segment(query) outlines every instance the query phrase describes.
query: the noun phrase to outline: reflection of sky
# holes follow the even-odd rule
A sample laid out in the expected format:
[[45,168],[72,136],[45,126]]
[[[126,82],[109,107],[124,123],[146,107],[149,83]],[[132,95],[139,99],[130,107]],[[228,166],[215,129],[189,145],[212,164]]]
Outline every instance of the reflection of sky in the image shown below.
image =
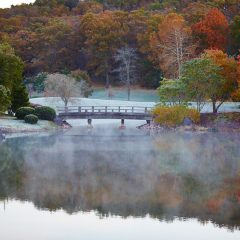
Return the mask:
[[32,3],[36,1],[34,0],[0,0],[0,8],[7,8],[12,6],[10,5],[16,5],[24,3]]
[[33,239],[38,240],[42,239],[61,240],[69,239],[73,240],[77,239],[92,240],[114,240],[131,239],[135,240],[150,239],[160,239],[165,240],[169,239],[173,240],[178,239],[193,240],[191,239],[200,240],[212,239],[225,240],[240,240],[240,231],[231,232],[223,228],[218,228],[210,223],[203,225],[196,220],[192,219],[185,221],[176,220],[171,223],[161,222],[155,219],[149,217],[141,218],[134,218],[132,217],[125,219],[118,217],[99,218],[94,212],[84,213],[80,213],[73,215],[68,215],[62,211],[58,211],[53,213],[46,211],[40,211],[35,208],[29,203],[22,203],[18,201],[7,201],[4,212],[3,202],[0,202],[0,222],[1,228],[0,235],[0,239],[9,240],[13,240],[18,239],[20,235],[22,239]]

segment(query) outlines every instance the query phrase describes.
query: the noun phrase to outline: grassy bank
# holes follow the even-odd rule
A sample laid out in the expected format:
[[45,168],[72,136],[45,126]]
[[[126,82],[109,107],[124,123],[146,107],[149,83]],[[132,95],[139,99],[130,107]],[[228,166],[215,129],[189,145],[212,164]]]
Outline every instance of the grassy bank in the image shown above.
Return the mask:
[[25,123],[24,120],[18,120],[14,117],[0,116],[0,130],[5,133],[9,133],[28,132],[35,132],[48,131],[55,130],[59,127],[57,125],[52,122],[48,121],[41,120],[40,119],[38,123],[34,125]]

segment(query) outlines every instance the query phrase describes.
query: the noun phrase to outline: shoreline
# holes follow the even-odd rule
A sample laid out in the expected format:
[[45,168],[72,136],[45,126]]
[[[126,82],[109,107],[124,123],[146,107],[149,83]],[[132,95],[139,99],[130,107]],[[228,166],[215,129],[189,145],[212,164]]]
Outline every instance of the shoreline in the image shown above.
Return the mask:
[[201,113],[201,116],[200,123],[196,124],[193,123],[189,125],[184,125],[174,126],[168,127],[170,126],[166,126],[153,122],[150,125],[146,124],[139,126],[138,129],[151,130],[155,131],[156,133],[169,132],[184,132],[182,131],[189,132],[225,132],[230,133],[235,132],[240,133],[240,113],[238,112],[230,112],[226,113]]

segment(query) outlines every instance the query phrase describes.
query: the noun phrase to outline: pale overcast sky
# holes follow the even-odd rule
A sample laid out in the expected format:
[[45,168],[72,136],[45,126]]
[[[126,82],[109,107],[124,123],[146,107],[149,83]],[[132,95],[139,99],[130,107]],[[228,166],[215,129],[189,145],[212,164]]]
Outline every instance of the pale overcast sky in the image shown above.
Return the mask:
[[7,8],[12,6],[10,5],[17,5],[23,3],[32,3],[36,1],[34,0],[0,0],[0,8]]

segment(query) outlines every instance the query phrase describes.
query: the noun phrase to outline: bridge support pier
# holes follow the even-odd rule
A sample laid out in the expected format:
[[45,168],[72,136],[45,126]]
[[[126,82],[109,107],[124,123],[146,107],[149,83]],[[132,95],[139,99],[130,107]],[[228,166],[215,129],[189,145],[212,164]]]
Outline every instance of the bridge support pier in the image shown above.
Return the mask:
[[88,119],[88,128],[92,128],[92,119]]
[[120,129],[125,129],[126,128],[124,124],[125,123],[125,119],[121,119],[121,122]]
[[151,120],[146,120],[147,123],[150,127],[151,121]]

